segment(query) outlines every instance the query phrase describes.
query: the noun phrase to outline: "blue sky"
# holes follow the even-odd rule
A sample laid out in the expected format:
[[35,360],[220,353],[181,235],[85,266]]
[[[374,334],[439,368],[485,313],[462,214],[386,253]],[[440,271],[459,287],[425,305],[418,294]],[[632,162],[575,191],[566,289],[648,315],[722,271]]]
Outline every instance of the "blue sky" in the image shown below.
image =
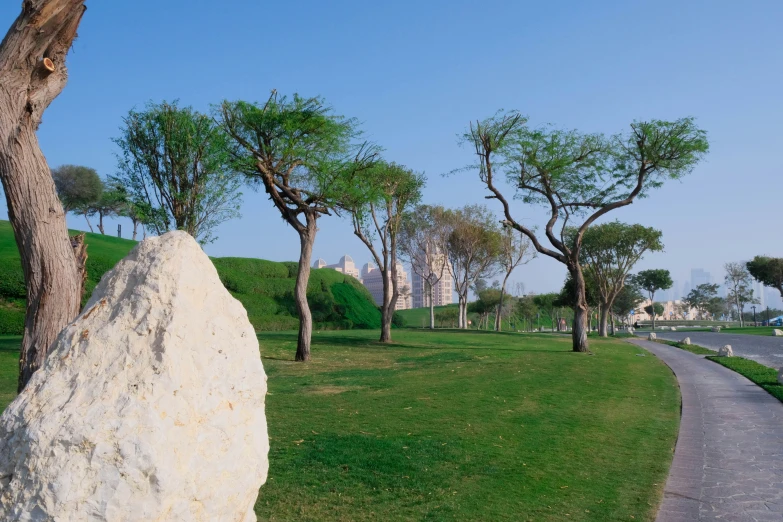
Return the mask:
[[[340,113],[360,119],[369,138],[386,148],[385,157],[428,174],[425,202],[454,206],[484,202],[482,185],[473,173],[444,178],[442,174],[472,161],[469,150],[459,147],[456,137],[472,120],[487,117],[500,108],[521,110],[536,124],[545,123],[592,132],[619,133],[634,119],[693,117],[709,132],[712,150],[706,161],[684,180],[669,185],[609,217],[663,229],[666,252],[648,256],[637,268],[668,268],[682,286],[693,267],[703,268],[722,279],[722,264],[764,253],[783,257],[780,152],[783,141],[783,31],[783,3],[778,0],[604,1],[515,2],[511,1],[288,2],[178,0],[90,1],[69,61],[70,82],[45,115],[38,136],[51,167],[66,163],[90,165],[105,175],[115,172],[113,137],[129,109],[147,102],[176,99],[203,111],[223,99],[265,100],[270,90],[322,96]],[[275,260],[297,259],[298,241],[263,194],[245,190],[242,218],[220,226],[217,242],[207,247],[209,255],[260,257]],[[351,235],[349,223],[334,217],[322,219],[314,254],[332,263],[345,253],[362,263],[370,259],[365,247]],[[557,262],[541,258],[520,269],[513,277],[539,293],[559,288],[566,272]],[[542,222],[542,209],[517,205],[514,214],[532,224]],[[19,2],[2,2],[0,24],[9,27],[19,11]],[[69,216],[70,227],[85,228],[82,218]],[[6,218],[5,202],[0,203],[0,219]]]

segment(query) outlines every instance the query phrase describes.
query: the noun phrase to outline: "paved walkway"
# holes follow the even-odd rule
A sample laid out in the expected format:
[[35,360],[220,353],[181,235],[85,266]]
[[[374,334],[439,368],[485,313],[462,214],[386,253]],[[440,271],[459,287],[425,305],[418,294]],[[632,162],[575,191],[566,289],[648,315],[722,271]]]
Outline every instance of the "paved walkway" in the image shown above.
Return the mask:
[[783,521],[783,404],[743,377],[726,368],[683,350],[658,343],[633,339],[631,342],[648,350],[664,361],[677,376],[682,395],[682,419],[672,467],[666,484],[664,499],[655,522],[690,522],[700,520],[731,521]]
[[[662,330],[656,330],[657,338],[678,341],[689,336],[693,344],[716,350],[727,344],[731,345],[735,355],[754,360],[759,363],[777,369],[783,366],[783,337],[764,336],[729,333],[696,332],[685,330],[679,330],[674,332]],[[649,332],[645,330],[637,332],[639,336],[646,338]]]

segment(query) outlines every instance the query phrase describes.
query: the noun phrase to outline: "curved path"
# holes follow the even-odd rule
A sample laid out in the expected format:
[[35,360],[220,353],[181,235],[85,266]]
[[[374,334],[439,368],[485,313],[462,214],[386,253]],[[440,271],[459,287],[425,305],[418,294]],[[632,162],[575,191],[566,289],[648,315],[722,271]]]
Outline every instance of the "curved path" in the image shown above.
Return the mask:
[[[717,350],[727,344],[731,345],[735,355],[754,360],[759,363],[777,369],[783,366],[783,337],[766,336],[726,333],[697,332],[685,330],[675,331],[656,330],[655,332],[658,338],[668,340],[679,341],[686,337],[690,337],[692,343],[707,348]],[[649,331],[645,330],[636,332],[640,336],[647,337]]]
[[731,521],[783,521],[783,404],[759,387],[733,371],[686,351],[658,343],[635,339],[630,341],[659,357],[674,371],[680,385],[682,400],[682,418],[673,462],[665,488],[664,498],[656,522],[690,522],[700,520]]

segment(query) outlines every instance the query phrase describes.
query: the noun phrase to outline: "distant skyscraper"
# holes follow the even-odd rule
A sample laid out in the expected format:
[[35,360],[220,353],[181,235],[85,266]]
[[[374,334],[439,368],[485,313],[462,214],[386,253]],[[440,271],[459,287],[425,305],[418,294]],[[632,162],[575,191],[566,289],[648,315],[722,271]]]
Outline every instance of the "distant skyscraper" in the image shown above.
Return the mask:
[[[432,257],[432,264],[442,268],[445,261],[446,265],[443,271],[443,275],[439,282],[434,285],[433,292],[433,302],[434,306],[439,306],[453,303],[453,296],[451,270],[450,264],[443,254],[438,254]],[[417,272],[428,273],[424,268],[416,270],[412,268],[412,304],[413,308],[429,307],[430,303],[429,295],[425,279]],[[430,269],[436,271],[435,267],[431,266]],[[429,256],[421,256],[422,260]]]
[[700,268],[696,268],[691,270],[691,282],[692,288],[695,288],[702,284],[711,284],[712,282],[711,274]]

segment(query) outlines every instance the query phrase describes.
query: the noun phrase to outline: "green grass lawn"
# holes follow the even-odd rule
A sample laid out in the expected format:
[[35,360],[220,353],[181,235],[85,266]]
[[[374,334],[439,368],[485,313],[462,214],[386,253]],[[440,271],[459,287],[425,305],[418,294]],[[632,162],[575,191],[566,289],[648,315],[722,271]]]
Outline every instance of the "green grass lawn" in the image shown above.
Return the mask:
[[661,339],[655,340],[659,343],[664,344],[678,348],[688,351],[697,355],[715,355],[717,351],[712,350],[696,345],[686,345],[676,341],[672,341]]
[[16,394],[18,374],[19,348],[21,343],[21,337],[17,336],[0,336],[0,411],[3,411],[15,396]]
[[782,329],[779,327],[767,327],[763,326],[755,327],[751,326],[747,326],[743,328],[722,328],[721,332],[726,333],[741,334],[752,335],[773,336],[773,329]]
[[[679,420],[679,393],[673,374],[655,357],[637,357],[642,352],[631,344],[613,340],[590,340],[594,356],[572,353],[568,337],[471,332],[395,330],[393,345],[376,344],[377,331],[324,332],[314,335],[311,363],[294,363],[296,332],[267,332],[259,335],[262,356],[269,379],[267,410],[271,446],[269,479],[255,505],[260,521],[458,520],[563,521],[653,521],[673,452]],[[17,337],[0,340],[0,400],[8,402],[15,388]]]
[[707,358],[732,370],[742,375],[762,388],[782,402],[783,402],[783,386],[777,382],[777,371],[764,365],[751,360],[739,357],[723,357],[711,356]]

